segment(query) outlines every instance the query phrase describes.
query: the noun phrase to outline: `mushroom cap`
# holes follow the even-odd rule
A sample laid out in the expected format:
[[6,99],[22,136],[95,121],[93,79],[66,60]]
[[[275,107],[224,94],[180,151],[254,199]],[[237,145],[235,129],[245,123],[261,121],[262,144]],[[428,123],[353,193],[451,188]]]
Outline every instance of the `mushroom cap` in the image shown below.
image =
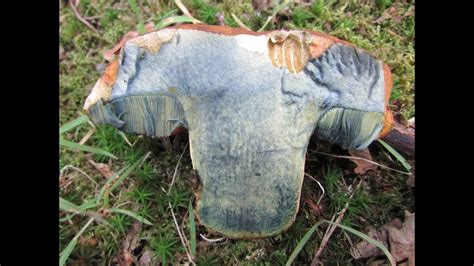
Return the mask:
[[98,82],[86,101],[85,108],[94,123],[111,124],[123,131],[155,137],[171,136],[179,127],[187,127],[189,134],[191,159],[203,185],[197,204],[197,213],[200,220],[206,227],[232,238],[254,238],[278,234],[289,227],[297,214],[304,173],[305,156],[310,136],[314,134],[321,138],[350,149],[364,149],[380,135],[390,117],[387,105],[392,82],[388,68],[379,60],[362,50],[328,35],[306,31],[280,31],[257,33],[220,26],[187,25],[160,30],[130,40],[121,48],[118,60],[112,63]]

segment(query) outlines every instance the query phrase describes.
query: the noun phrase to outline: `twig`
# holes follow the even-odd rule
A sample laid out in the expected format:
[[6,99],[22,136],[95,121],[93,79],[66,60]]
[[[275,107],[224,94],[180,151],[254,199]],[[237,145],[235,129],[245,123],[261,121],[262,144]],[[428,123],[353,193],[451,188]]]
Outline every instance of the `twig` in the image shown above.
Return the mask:
[[131,147],[133,148],[139,140],[139,139],[143,138],[143,135],[139,135],[132,144]]
[[97,34],[99,34],[99,32],[86,20],[82,17],[76,8],[76,6],[72,3],[76,1],[69,1],[69,4],[75,15],[77,19],[83,23],[89,28]]
[[161,186],[160,185],[161,190],[166,194],[168,195],[168,192]]
[[353,243],[350,237],[347,233],[348,232],[344,231],[343,232],[351,247],[352,250],[353,247]]
[[130,147],[133,147],[132,143],[130,142],[124,132],[120,131],[119,132],[118,130],[119,134]]
[[89,17],[84,17],[84,19],[89,20],[98,19],[102,17],[103,16],[91,16]]
[[[323,238],[326,237],[326,236],[331,228],[332,227],[331,225],[327,227],[325,233],[324,232]],[[329,221],[334,222],[335,217],[336,219],[336,214],[334,214],[331,218],[331,220]]]
[[85,176],[93,183],[94,183],[95,187],[97,187],[97,182],[94,180],[88,175],[85,172],[78,168],[71,165],[65,165],[60,171],[60,176],[63,176],[64,172],[68,169],[72,169],[77,171]]
[[200,234],[201,238],[206,241],[211,243],[215,243],[221,241],[226,239],[224,238],[210,239],[205,237],[203,234]]
[[96,130],[95,126],[94,128],[93,128],[87,132],[85,136],[80,140],[79,144],[83,145],[94,133]]
[[390,170],[400,173],[408,175],[412,175],[412,173],[408,172],[401,171],[378,163],[367,159],[365,158],[352,156],[338,155],[322,152],[317,151],[308,149],[309,151],[320,154],[336,158],[351,159],[362,160]]
[[112,207],[114,208],[118,208],[123,206],[127,204],[132,204],[134,203],[130,201],[126,201],[126,202],[121,203],[116,206]]
[[198,20],[192,16],[188,9],[186,7],[181,1],[182,0],[174,0],[174,2],[183,13],[185,15],[193,20],[193,24],[203,23],[202,21]]
[[272,16],[269,16],[264,24],[258,31],[259,32],[263,31],[270,21],[274,19],[278,13],[294,1],[286,1],[288,2],[283,2],[283,3],[277,6],[273,9]]
[[91,122],[93,121],[89,120],[87,122],[91,127],[95,128],[96,126]]
[[231,13],[231,15],[235,21],[236,21],[239,26],[249,31],[253,31],[248,27],[233,13]]
[[185,236],[182,235],[185,235],[181,233],[181,229],[179,227],[174,213],[173,208],[170,202],[168,201],[169,206],[171,211],[172,216],[177,230],[181,241],[188,257],[189,261],[192,265],[196,265],[195,264],[191,257],[190,253],[184,240]]
[[320,182],[310,175],[306,173],[304,173],[304,175],[309,177],[310,178],[318,184],[322,191],[322,195],[319,198],[317,202],[317,205],[319,205],[325,193],[325,191],[323,187]]
[[[311,266],[316,266],[319,262],[319,258],[321,255],[328,241],[332,235],[337,226],[333,225],[330,225],[327,230],[321,242],[311,263]],[[349,204],[356,192],[361,185],[364,179],[360,179],[360,180],[356,187],[351,194],[343,209],[339,212],[338,216],[335,222],[335,224],[340,224],[349,206]]]
[[145,162],[147,159],[147,158],[153,153],[149,151],[144,157],[140,164],[137,166],[137,169],[141,167]]
[[[184,225],[186,221],[188,218],[188,212],[189,214],[188,210],[183,217],[182,219],[181,228],[184,228]],[[186,242],[186,246],[187,246],[190,251],[191,249],[190,244],[188,240],[186,239],[188,238],[184,238],[185,242]]]
[[171,183],[168,190],[167,194],[169,194],[174,184],[178,168],[181,160],[184,154],[189,143],[189,141],[184,148],[182,153],[176,165],[172,179]]
[[273,16],[268,16],[267,19],[262,27],[258,30],[256,31],[259,32],[263,31],[268,24],[273,18]]

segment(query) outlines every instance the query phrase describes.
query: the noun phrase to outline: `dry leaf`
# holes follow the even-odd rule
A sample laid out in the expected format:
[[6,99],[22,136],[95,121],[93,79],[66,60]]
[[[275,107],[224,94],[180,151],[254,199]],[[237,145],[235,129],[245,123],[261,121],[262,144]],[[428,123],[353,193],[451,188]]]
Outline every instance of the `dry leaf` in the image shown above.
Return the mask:
[[108,179],[112,178],[114,174],[110,169],[109,165],[101,163],[97,163],[92,160],[92,156],[88,155],[86,158],[104,177]]
[[94,166],[102,175],[108,179],[112,178],[114,174],[110,169],[108,165],[107,164],[99,163],[95,163]]
[[396,261],[400,261],[404,259],[414,257],[414,237],[415,215],[405,210],[405,221],[400,229],[396,227],[392,226],[387,226],[386,229],[388,233],[388,240],[390,244],[390,251]]
[[[351,255],[356,259],[363,258],[367,258],[382,255],[383,253],[380,249],[366,241],[361,241],[353,246],[350,251]],[[382,243],[386,246],[387,246],[387,234],[385,230],[381,230],[379,231],[374,228],[369,228],[367,235],[372,238]]]
[[123,242],[123,246],[121,254],[119,254],[117,259],[120,266],[129,266],[133,264],[133,263],[137,264],[137,261],[134,255],[133,256],[133,251],[137,246],[139,242],[138,233],[141,231],[142,225],[140,222],[136,221],[132,224],[132,226],[125,239]]
[[[349,159],[357,165],[357,167],[353,169],[356,174],[365,174],[367,171],[372,170],[376,170],[378,166],[365,160],[357,159]],[[355,157],[359,157],[372,161],[372,158],[369,150],[367,148],[363,150],[348,150],[348,151],[350,155]]]
[[150,250],[146,250],[141,257],[138,262],[138,265],[141,266],[151,266],[152,264],[152,260],[153,254]]
[[[396,219],[382,227],[381,229],[377,230],[370,228],[367,234],[371,237],[383,243],[386,247],[390,247],[390,252],[397,262],[408,258],[410,266],[414,261],[414,231],[415,215],[405,210],[405,219],[403,223],[398,219]],[[354,245],[351,249],[351,254],[355,259],[372,257],[382,255],[380,249],[364,240]]]

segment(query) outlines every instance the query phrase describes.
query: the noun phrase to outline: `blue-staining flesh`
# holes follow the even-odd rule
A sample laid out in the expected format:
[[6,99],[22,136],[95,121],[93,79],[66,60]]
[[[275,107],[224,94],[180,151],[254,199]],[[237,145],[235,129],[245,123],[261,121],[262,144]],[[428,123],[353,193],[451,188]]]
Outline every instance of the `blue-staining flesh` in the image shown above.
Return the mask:
[[[290,73],[286,67],[273,67],[267,52],[241,45],[235,36],[228,36],[193,30],[176,30],[172,39],[161,44],[158,52],[152,53],[145,48],[131,42],[127,43],[122,52],[120,66],[110,99],[106,103],[99,102],[90,109],[91,119],[96,123],[109,123],[124,131],[155,137],[168,136],[178,124],[185,124],[189,131],[191,156],[203,186],[197,206],[198,216],[203,224],[210,229],[234,238],[261,237],[277,234],[289,227],[296,217],[304,172],[305,155],[310,136],[314,133],[321,138],[340,144],[345,148],[360,149],[366,148],[379,134],[383,124],[384,100],[384,79],[382,63],[361,50],[342,44],[334,44],[319,58],[310,60],[302,72]],[[266,41],[264,36],[256,37]]]

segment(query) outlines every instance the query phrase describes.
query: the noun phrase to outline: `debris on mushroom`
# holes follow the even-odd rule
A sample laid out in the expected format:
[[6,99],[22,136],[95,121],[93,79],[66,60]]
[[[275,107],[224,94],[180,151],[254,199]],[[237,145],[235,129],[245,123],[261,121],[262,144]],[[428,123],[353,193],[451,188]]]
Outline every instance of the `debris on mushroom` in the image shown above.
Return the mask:
[[392,84],[389,70],[384,63],[362,50],[348,43],[327,35],[310,31],[277,31],[258,33],[221,26],[197,25],[184,25],[153,32],[127,41],[121,49],[118,59],[108,67],[87,99],[84,108],[95,124],[112,124],[122,131],[154,137],[162,137],[175,134],[178,128],[186,128],[189,134],[190,152],[193,163],[202,183],[202,190],[196,204],[197,215],[203,225],[230,238],[254,238],[275,235],[287,229],[293,222],[298,211],[307,146],[312,134],[348,149],[364,149],[384,131],[389,131],[391,124],[388,100]]
[[311,35],[303,31],[292,31],[288,32],[284,31],[277,31],[272,33],[269,39],[268,44],[269,55],[273,65],[278,67],[285,66],[293,73],[298,73],[305,67],[309,59],[309,45],[311,42]]

